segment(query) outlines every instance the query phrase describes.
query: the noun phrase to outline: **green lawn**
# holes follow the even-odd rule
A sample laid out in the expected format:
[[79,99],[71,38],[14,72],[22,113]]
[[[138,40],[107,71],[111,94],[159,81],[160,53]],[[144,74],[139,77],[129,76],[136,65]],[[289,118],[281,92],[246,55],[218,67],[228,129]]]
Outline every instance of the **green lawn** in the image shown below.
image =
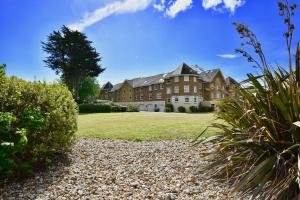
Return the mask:
[[[138,141],[141,140],[188,139],[194,138],[207,126],[216,120],[214,114],[198,114],[176,113],[166,113],[144,112],[140,112],[138,113],[109,113],[89,114],[79,115],[79,128],[77,135],[81,137],[91,137],[115,139],[134,140]],[[213,134],[216,130],[210,130],[205,134],[208,135]]]

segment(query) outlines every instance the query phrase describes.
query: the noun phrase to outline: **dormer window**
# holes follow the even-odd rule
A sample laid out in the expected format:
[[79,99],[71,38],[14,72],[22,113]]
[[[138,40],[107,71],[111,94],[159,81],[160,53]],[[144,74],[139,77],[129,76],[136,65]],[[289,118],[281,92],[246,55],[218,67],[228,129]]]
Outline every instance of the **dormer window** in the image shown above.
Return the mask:
[[175,76],[174,81],[175,83],[179,82],[179,76]]

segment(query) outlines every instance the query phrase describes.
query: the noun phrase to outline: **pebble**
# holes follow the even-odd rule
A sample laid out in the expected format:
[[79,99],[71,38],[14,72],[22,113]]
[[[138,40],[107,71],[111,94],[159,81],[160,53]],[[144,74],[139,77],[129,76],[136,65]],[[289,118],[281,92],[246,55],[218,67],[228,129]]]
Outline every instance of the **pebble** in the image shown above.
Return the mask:
[[83,138],[78,140],[71,154],[69,155],[70,161],[69,165],[54,166],[47,171],[38,173],[35,177],[26,180],[21,183],[3,184],[0,185],[0,199],[41,199],[45,200],[56,199],[88,199],[92,200],[109,199],[131,199],[138,200],[151,199],[174,200],[205,200],[209,199],[218,200],[228,199],[227,194],[226,186],[211,180],[204,179],[199,172],[199,168],[206,163],[200,156],[201,147],[191,147],[189,141],[183,140],[149,142],[136,142]]

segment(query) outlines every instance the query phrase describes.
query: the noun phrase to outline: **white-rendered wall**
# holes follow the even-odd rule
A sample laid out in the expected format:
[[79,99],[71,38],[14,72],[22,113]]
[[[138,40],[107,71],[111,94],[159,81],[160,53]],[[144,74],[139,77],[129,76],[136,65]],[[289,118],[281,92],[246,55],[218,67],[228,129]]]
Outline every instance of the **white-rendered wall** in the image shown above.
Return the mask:
[[138,107],[140,111],[151,111],[153,112],[155,108],[156,107],[160,109],[160,112],[164,112],[165,108],[165,101],[142,101],[140,102],[114,102],[117,104],[124,106],[130,105],[134,105]]
[[[198,107],[200,102],[202,102],[202,97],[198,96],[172,96],[171,99],[171,105],[172,103],[174,107],[174,111],[177,112],[178,112],[178,107],[182,106],[185,107],[187,112],[190,112],[190,106],[194,106]],[[185,98],[189,98],[189,102],[185,102]],[[178,102],[175,102],[175,98],[178,98]],[[194,101],[194,98],[196,98],[196,101]]]

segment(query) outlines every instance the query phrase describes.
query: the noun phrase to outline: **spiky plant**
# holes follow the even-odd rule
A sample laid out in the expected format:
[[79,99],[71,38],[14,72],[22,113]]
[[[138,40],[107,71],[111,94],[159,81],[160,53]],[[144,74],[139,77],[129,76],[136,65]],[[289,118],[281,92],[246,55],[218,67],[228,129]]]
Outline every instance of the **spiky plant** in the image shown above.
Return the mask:
[[300,47],[299,43],[296,55],[296,70],[293,70],[293,66],[291,60],[293,56],[291,47],[294,28],[292,21],[292,17],[296,8],[296,4],[290,5],[288,1],[284,2],[279,2],[280,15],[285,17],[284,22],[288,25],[288,30],[285,34],[289,56],[289,72],[280,66],[275,69],[270,67],[263,52],[261,44],[255,35],[245,24],[235,23],[234,24],[241,38],[246,41],[241,45],[251,47],[256,54],[255,58],[246,51],[242,49],[237,49],[237,52],[242,54],[251,63],[258,68],[260,73],[258,75],[248,74],[248,79],[244,81],[239,85],[238,90],[239,97],[234,97],[230,96],[219,104],[219,108],[218,116],[226,122],[225,124],[214,123],[212,127],[221,129],[215,136],[198,140],[198,144],[210,145],[209,151],[201,153],[210,161],[208,165],[203,168],[203,172],[211,177],[227,183],[230,188],[232,194],[237,194],[255,199],[299,199],[300,167],[300,89],[299,81],[300,79]]

